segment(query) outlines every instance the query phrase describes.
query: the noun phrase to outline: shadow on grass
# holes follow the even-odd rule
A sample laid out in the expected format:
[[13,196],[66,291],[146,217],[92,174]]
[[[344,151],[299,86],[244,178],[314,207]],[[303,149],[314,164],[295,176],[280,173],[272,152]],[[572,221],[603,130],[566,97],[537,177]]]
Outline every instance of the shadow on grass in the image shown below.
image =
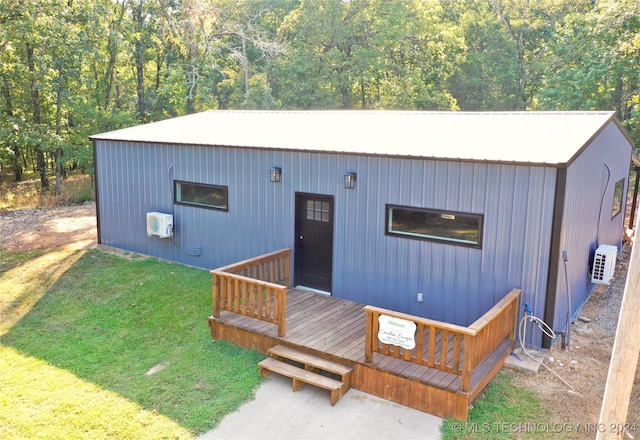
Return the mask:
[[[147,411],[165,416],[194,433],[201,433],[213,427],[228,413],[250,398],[260,381],[256,364],[263,357],[258,353],[242,349],[222,341],[211,342],[206,322],[211,309],[210,276],[207,271],[150,259],[131,261],[93,249],[73,263],[38,302],[0,338],[0,343],[25,355],[70,373],[78,378],[124,397]],[[21,411],[19,406],[8,411]]]
[[22,254],[11,252],[3,251],[2,255],[8,259],[7,268],[0,271],[0,283],[3,293],[0,297],[0,336],[5,333],[31,310],[41,298],[58,280],[85,252],[74,247],[62,247],[47,252],[33,251]]
[[0,248],[0,276],[5,272],[13,268],[22,264],[28,264],[30,260],[34,259],[46,253],[48,251],[42,249],[31,251],[25,252],[11,251],[4,249]]

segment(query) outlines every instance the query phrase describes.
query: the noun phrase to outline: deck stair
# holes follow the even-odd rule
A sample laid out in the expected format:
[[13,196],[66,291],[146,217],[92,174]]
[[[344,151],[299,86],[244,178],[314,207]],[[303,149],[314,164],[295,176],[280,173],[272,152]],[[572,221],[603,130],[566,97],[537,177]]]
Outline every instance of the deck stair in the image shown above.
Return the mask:
[[[341,399],[351,386],[351,375],[354,368],[283,345],[276,345],[268,350],[269,357],[259,363],[261,377],[265,377],[274,372],[293,379],[293,391],[299,391],[307,384],[313,385],[331,391],[331,405],[333,406]],[[332,378],[322,374],[323,372],[333,374],[341,380]],[[303,365],[301,367],[294,364]]]

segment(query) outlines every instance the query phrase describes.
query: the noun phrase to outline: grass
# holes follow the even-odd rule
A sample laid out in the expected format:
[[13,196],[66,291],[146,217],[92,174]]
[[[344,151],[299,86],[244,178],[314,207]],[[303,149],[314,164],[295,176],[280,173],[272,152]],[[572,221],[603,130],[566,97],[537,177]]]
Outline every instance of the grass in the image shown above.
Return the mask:
[[[206,324],[210,309],[210,275],[207,271],[140,257],[129,259],[96,250],[59,249],[26,253],[3,252],[0,279],[4,294],[0,297],[0,402],[0,438],[57,439],[110,438],[191,438],[213,427],[225,416],[251,397],[260,380],[256,364],[263,356],[222,341],[211,342]],[[445,419],[442,428],[443,440],[471,439],[554,438],[539,432],[516,432],[523,423],[529,426],[549,420],[537,397],[529,391],[514,387],[511,374],[500,373],[475,403],[467,424]]]
[[7,271],[26,262],[33,258],[40,256],[48,252],[45,250],[38,250],[23,252],[19,252],[4,250],[0,248],[0,273]]
[[484,391],[482,396],[474,402],[474,408],[470,411],[468,422],[465,423],[450,419],[444,420],[441,430],[443,440],[490,440],[519,438],[553,439],[555,427],[547,424],[551,417],[533,392],[516,387],[513,383],[512,373],[501,372],[489,384]]
[[190,438],[213,427],[227,414],[251,397],[260,380],[256,363],[263,357],[256,352],[241,349],[223,341],[211,342],[206,320],[210,312],[210,276],[207,271],[150,259],[127,259],[97,250],[84,251],[62,249],[44,254],[3,253],[1,280],[3,294],[0,303],[0,390],[0,438]]

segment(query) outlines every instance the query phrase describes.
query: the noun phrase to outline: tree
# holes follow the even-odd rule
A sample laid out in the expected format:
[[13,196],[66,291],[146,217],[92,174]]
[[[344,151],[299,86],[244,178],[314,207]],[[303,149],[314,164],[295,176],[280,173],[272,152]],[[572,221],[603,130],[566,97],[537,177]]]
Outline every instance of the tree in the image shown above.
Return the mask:
[[464,3],[452,2],[448,8],[448,20],[459,24],[464,40],[464,49],[454,73],[448,82],[448,87],[462,110],[473,111],[500,110],[518,110],[521,98],[518,97],[518,68],[516,46],[502,26],[501,20],[487,1],[468,1]]
[[502,23],[504,29],[515,47],[515,62],[517,74],[515,79],[516,99],[516,110],[525,110],[531,107],[539,85],[543,80],[542,73],[544,66],[540,64],[546,42],[554,39],[557,25],[567,14],[584,12],[592,2],[588,0],[541,0],[533,3],[527,0],[489,0],[493,9]]
[[640,4],[633,0],[599,1],[586,14],[576,13],[566,15],[563,21],[559,23],[557,37],[545,46],[547,68],[544,82],[537,96],[537,107],[543,109],[555,109],[572,110],[576,109],[601,110],[608,109],[615,110],[620,120],[626,125],[636,142],[640,141],[640,133],[638,126],[640,115]]
[[462,49],[462,41],[456,31],[456,27],[444,20],[444,11],[438,1],[407,1],[395,3],[378,0],[324,1],[304,1],[286,17],[279,32],[288,44],[287,54],[279,62],[276,78],[276,95],[284,106],[298,108],[370,108],[451,109],[456,108],[455,100],[447,90],[446,82],[455,69],[456,60]]

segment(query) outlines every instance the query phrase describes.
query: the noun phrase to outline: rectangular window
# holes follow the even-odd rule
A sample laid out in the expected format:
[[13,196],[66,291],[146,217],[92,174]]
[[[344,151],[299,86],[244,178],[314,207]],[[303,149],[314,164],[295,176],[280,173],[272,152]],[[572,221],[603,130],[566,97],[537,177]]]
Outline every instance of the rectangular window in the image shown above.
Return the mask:
[[307,214],[306,217],[308,220],[312,220],[325,222],[329,222],[330,218],[329,203],[321,201],[308,200],[306,210]]
[[417,239],[442,242],[459,245],[481,248],[483,216],[479,214],[464,213],[399,206],[386,205],[386,234],[391,235]]
[[174,197],[176,204],[194,206],[211,209],[228,211],[228,187],[224,186],[213,185],[180,181],[174,181],[175,186]]
[[618,215],[622,210],[623,195],[624,185],[625,179],[623,178],[615,184],[613,200],[612,213],[612,218]]

